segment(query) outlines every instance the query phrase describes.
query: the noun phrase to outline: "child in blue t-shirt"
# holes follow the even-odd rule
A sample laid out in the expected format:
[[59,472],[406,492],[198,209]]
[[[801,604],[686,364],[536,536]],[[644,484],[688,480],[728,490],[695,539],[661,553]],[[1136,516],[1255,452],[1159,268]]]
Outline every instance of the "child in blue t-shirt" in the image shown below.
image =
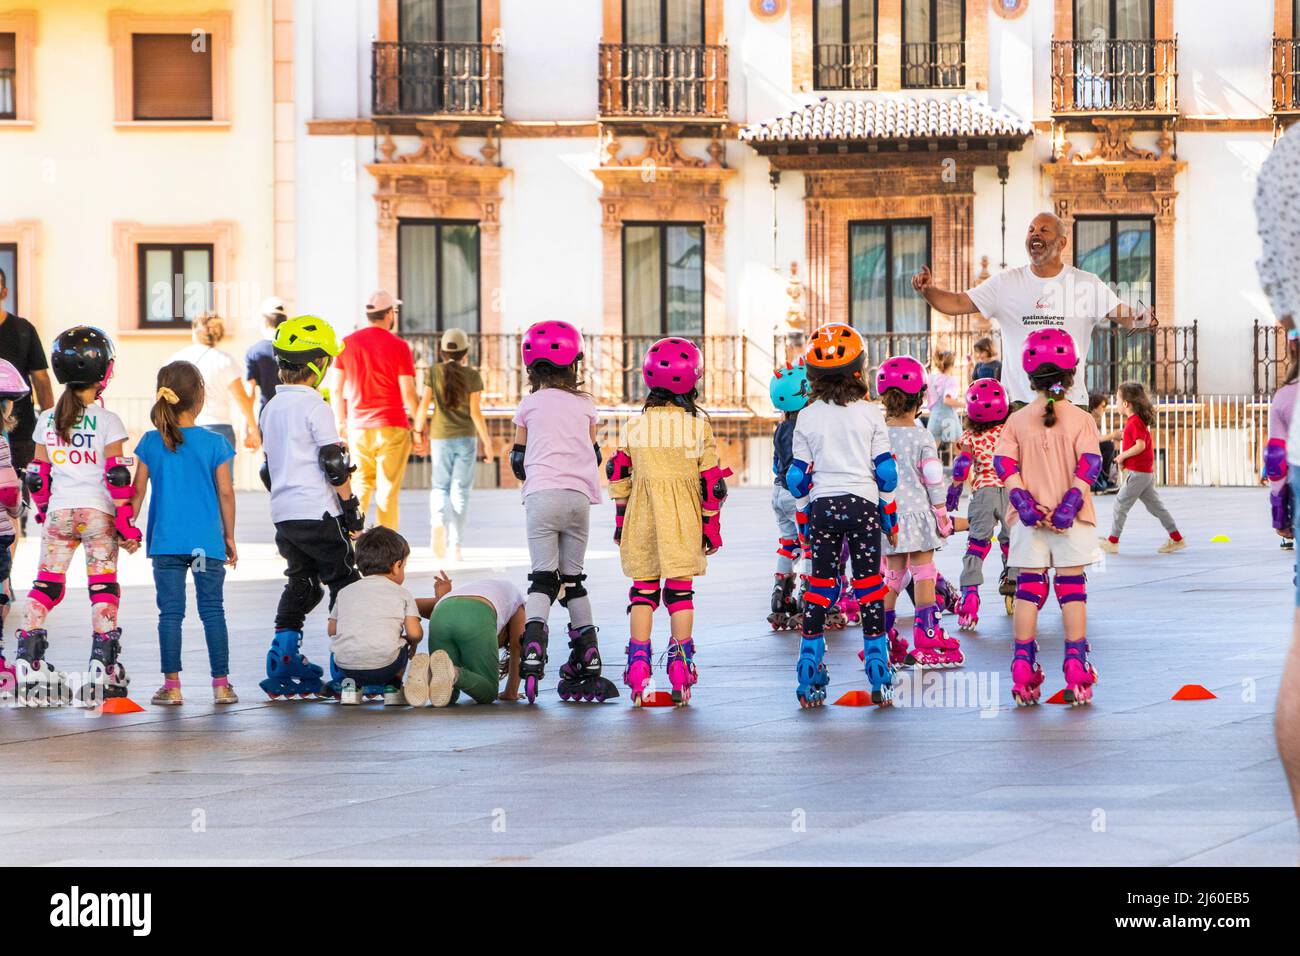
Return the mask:
[[235,499],[229,463],[235,451],[224,437],[194,424],[204,405],[204,384],[199,368],[189,362],[177,361],[158,370],[156,400],[150,418],[156,429],[145,434],[137,445],[134,506],[137,514],[151,479],[146,540],[148,557],[152,560],[159,617],[159,636],[164,684],[151,699],[154,705],[179,705],[183,703],[180,680],[182,628],[185,612],[186,571],[193,572],[199,614],[205,631],[215,704],[232,704],[239,701],[228,678],[228,635],[223,602],[225,566],[236,567],[237,556],[234,534]]

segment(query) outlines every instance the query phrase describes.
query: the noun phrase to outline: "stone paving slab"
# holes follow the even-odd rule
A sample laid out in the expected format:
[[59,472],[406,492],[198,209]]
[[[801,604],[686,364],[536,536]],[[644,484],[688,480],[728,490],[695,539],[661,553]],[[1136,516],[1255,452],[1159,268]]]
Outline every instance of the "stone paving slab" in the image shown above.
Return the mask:
[[[233,676],[243,701],[221,710],[210,702],[198,620],[186,623],[184,708],[160,709],[146,703],[157,682],[156,615],[147,561],[127,558],[122,571],[126,658],[143,714],[98,717],[69,709],[0,712],[0,830],[14,863],[554,864],[1111,864],[1292,865],[1300,858],[1300,840],[1272,736],[1272,715],[1292,614],[1291,560],[1268,529],[1265,491],[1254,489],[1165,489],[1162,493],[1192,546],[1180,555],[1158,556],[1161,530],[1141,509],[1131,516],[1122,551],[1089,572],[1090,640],[1101,678],[1094,707],[1015,709],[1009,698],[1010,622],[989,584],[979,632],[964,639],[967,667],[929,687],[911,673],[904,707],[798,710],[792,689],[797,634],[772,634],[765,625],[775,538],[765,489],[737,489],[724,509],[725,548],[696,587],[700,683],[690,709],[633,711],[625,699],[599,706],[564,705],[552,689],[564,642],[557,640],[540,704],[463,705],[442,711],[265,700],[257,689],[281,578],[263,495],[239,496],[241,566],[227,581]],[[503,573],[522,583],[528,567],[516,492],[475,492],[465,562],[447,568],[456,579]],[[588,582],[614,680],[621,670],[627,585],[609,541],[612,508],[595,509]],[[84,570],[73,569],[68,598],[51,618],[53,662],[74,668],[86,651]],[[431,591],[425,495],[403,495],[403,526],[416,548],[411,565],[413,591]],[[865,686],[856,656],[861,635],[848,631],[830,635],[831,698]],[[1052,601],[1042,616],[1040,642],[1049,695],[1061,687],[1059,615]],[[308,623],[307,654],[326,659],[323,608]],[[1184,683],[1205,684],[1218,700],[1174,703],[1168,697]],[[33,574],[34,541],[21,544],[14,577],[20,591]],[[956,579],[963,541],[939,554],[940,570]],[[1115,499],[1101,498],[1097,508],[1104,529]]]

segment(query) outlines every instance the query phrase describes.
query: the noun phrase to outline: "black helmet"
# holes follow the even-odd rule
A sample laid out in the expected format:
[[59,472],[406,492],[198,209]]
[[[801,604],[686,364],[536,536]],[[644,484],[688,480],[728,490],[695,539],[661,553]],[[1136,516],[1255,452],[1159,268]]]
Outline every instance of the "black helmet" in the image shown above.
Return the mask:
[[54,341],[51,354],[51,367],[56,380],[61,384],[85,388],[92,386],[104,387],[111,376],[115,357],[115,349],[113,343],[103,331],[89,326],[76,326],[61,333]]

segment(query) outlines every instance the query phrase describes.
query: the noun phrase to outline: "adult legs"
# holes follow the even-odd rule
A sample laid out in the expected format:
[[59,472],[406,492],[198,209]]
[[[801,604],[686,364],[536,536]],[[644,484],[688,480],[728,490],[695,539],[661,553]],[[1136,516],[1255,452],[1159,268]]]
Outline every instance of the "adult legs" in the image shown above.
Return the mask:
[[352,477],[353,490],[359,501],[362,517],[367,515],[371,499],[376,489],[376,456],[380,440],[379,429],[351,429],[348,434],[350,450],[356,469]]
[[376,492],[378,524],[393,530],[399,530],[399,500],[403,477],[410,456],[411,434],[405,427],[388,426],[378,430],[379,438],[376,454]]

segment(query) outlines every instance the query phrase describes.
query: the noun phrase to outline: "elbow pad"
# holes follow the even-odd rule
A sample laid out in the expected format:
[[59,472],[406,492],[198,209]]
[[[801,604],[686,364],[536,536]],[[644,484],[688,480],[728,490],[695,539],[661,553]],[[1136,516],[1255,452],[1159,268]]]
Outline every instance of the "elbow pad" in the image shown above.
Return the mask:
[[118,533],[124,540],[141,540],[142,534],[133,524],[134,511],[131,504],[132,494],[130,466],[133,462],[133,458],[112,456],[107,459],[104,474],[104,482],[115,508],[115,525]]
[[952,467],[952,481],[955,483],[963,483],[968,479],[972,464],[972,459],[967,453],[961,453],[954,461]]
[[526,479],[524,463],[526,450],[526,446],[521,444],[513,444],[509,458],[511,470],[515,478],[522,482]]
[[892,454],[884,453],[874,458],[874,475],[879,490],[883,492],[891,492],[896,489],[898,481],[897,463]]
[[269,463],[264,455],[263,461],[259,470],[259,478],[268,492],[272,491]]
[[351,473],[355,470],[355,466],[351,464],[349,454],[345,446],[340,443],[321,446],[318,451],[318,462],[327,479],[332,486],[339,487],[348,481]]
[[724,479],[733,475],[732,469],[716,466],[705,471],[700,474],[701,493],[701,504],[704,511],[719,511],[729,492]]
[[1000,480],[1005,482],[1011,476],[1019,473],[1020,469],[1018,463],[1015,459],[1005,456],[995,455],[993,458],[993,465],[995,472]]
[[1281,480],[1287,476],[1287,449],[1285,440],[1275,438],[1268,441],[1264,455],[1264,470],[1267,478],[1274,481]]
[[940,461],[936,459],[929,459],[922,462],[920,470],[924,484],[930,487],[936,487],[942,485],[943,481],[943,467]]
[[606,477],[611,482],[620,481],[630,477],[632,473],[632,461],[629,454],[625,450],[619,449],[606,465]]
[[808,496],[812,486],[813,467],[811,463],[797,459],[793,459],[785,475],[785,482],[788,489],[795,498],[804,498]]
[[1100,455],[1085,453],[1079,459],[1074,473],[1075,477],[1083,481],[1090,486],[1095,482],[1100,473],[1102,461]]
[[30,498],[37,510],[37,523],[43,523],[52,491],[52,464],[47,461],[31,461],[25,470],[24,479]]

